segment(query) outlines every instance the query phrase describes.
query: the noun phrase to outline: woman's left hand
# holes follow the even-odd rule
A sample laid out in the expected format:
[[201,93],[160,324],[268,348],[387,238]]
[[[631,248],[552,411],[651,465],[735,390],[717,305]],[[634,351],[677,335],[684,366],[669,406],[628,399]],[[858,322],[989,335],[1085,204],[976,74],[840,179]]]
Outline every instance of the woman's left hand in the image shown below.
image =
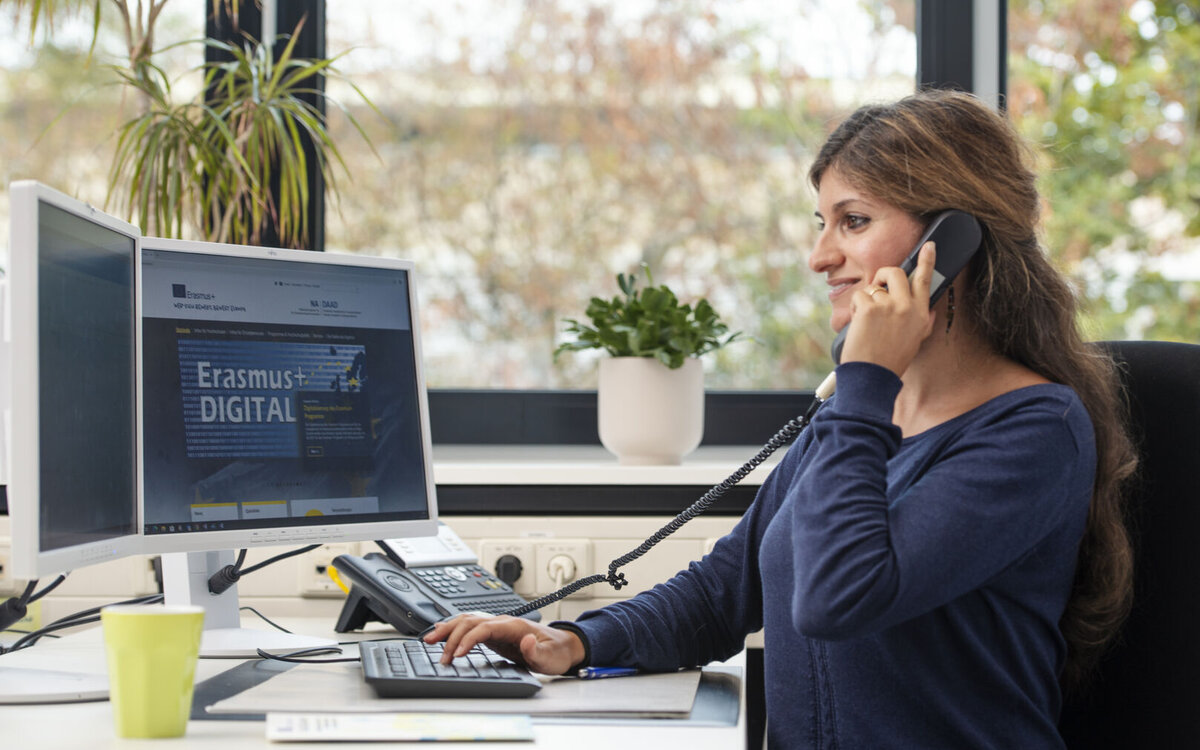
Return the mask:
[[532,670],[546,674],[564,674],[573,665],[582,661],[585,656],[585,649],[579,637],[570,631],[553,628],[524,619],[505,616],[482,616],[474,614],[461,614],[453,618],[440,622],[423,638],[426,643],[445,641],[442,663],[449,664],[453,657],[465,655],[474,645],[483,643],[505,657],[526,665]]
[[926,242],[919,253],[917,266],[910,281],[899,267],[891,266],[877,269],[870,285],[854,292],[851,302],[851,324],[843,350],[842,362],[855,361],[871,362],[887,368],[899,376],[903,375],[915,357],[922,343],[932,333],[934,316],[928,303],[936,250],[933,242]]

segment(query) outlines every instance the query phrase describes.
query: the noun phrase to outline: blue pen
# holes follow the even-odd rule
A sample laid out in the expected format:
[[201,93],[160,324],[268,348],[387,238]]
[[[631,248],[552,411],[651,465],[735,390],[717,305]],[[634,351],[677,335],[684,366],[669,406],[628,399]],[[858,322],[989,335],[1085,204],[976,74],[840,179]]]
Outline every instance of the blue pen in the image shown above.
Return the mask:
[[639,672],[636,668],[622,667],[586,667],[578,670],[578,677],[582,679],[599,679],[603,678],[631,676],[635,675]]

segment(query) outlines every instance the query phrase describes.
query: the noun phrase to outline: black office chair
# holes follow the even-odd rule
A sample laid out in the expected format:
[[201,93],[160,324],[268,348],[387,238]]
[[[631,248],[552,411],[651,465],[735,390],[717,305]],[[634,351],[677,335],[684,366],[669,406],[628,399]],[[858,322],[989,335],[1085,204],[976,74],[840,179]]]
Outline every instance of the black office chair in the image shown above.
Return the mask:
[[1200,748],[1200,345],[1146,341],[1101,343],[1118,362],[1131,404],[1131,420],[1142,461],[1129,506],[1136,563],[1134,608],[1114,647],[1106,655],[1089,690],[1067,700],[1059,727],[1068,747],[1101,750],[1108,748]]

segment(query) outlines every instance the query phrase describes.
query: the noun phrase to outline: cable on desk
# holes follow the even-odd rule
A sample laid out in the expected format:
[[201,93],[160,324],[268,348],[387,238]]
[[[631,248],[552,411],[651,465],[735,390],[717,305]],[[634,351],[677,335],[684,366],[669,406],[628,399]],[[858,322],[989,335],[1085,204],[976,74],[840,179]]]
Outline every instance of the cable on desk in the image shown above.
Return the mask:
[[212,575],[207,583],[210,593],[217,595],[221,594],[237,583],[240,577],[287,558],[305,553],[319,548],[321,544],[314,544],[283,553],[246,568],[242,569],[247,553],[246,549],[241,549],[235,563],[224,567]]
[[9,598],[0,605],[0,631],[6,630],[13,624],[25,617],[27,610],[27,604],[30,600],[37,583],[37,579],[28,582],[27,586],[23,593],[17,596]]
[[28,603],[32,603],[44,597],[64,582],[69,572],[60,575],[51,583],[41,590],[34,594],[28,599]]
[[[8,630],[10,626],[25,617],[28,605],[45,596],[64,581],[68,573],[60,575],[50,584],[40,591],[35,591],[38,581],[37,579],[29,581],[24,591],[16,597],[9,598],[0,605],[0,631]],[[0,646],[0,653],[5,653],[5,649]]]
[[160,594],[154,594],[113,603],[83,610],[61,618],[37,630],[30,632],[13,643],[7,652],[11,652],[33,646],[43,637],[52,632],[80,625],[96,622],[100,619],[99,612],[106,606],[112,606],[160,603],[164,596]]
[[317,659],[299,658],[307,654],[316,655],[332,653],[342,654],[342,648],[326,646],[304,649],[284,654],[272,654],[262,649],[256,649],[257,655],[264,659],[293,663],[308,664],[355,662],[361,661],[360,657],[351,657],[324,659]]
[[265,622],[283,633],[291,634],[293,632],[276,623],[251,606],[246,605],[239,607],[240,611],[248,611],[253,613]]

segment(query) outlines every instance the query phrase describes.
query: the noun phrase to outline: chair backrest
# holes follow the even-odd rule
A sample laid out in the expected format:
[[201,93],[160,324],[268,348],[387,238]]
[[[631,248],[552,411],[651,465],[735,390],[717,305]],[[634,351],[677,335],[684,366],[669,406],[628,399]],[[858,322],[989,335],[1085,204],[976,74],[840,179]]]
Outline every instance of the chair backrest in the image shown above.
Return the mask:
[[1142,462],[1129,505],[1136,563],[1134,605],[1130,616],[1113,648],[1107,653],[1089,690],[1067,700],[1059,727],[1069,748],[1200,748],[1200,345],[1148,341],[1101,343],[1117,362],[1130,400],[1132,426]]

